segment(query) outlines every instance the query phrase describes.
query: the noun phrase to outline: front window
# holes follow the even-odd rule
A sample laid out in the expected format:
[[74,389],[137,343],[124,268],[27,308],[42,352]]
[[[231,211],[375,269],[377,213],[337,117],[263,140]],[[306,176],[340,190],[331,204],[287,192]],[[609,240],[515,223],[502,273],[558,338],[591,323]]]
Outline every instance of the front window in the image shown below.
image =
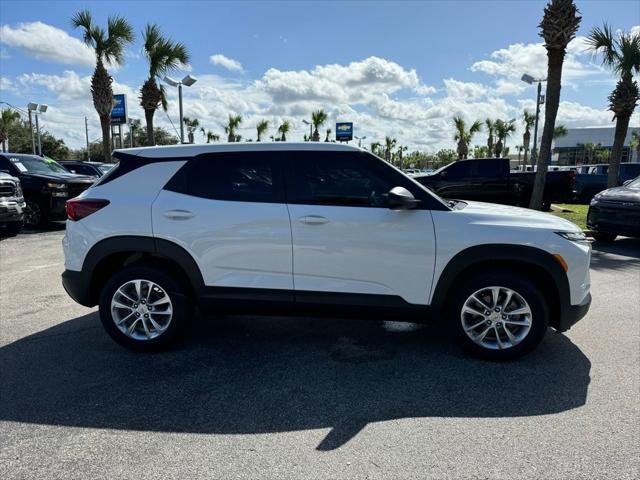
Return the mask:
[[627,188],[640,191],[640,177],[636,178],[626,185]]

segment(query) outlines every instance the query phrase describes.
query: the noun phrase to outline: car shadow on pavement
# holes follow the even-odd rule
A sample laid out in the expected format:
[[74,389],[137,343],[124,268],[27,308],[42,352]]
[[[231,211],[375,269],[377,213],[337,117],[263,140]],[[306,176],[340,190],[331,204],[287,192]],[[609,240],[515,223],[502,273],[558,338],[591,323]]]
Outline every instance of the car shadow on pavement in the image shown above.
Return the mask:
[[462,355],[436,325],[387,328],[384,322],[303,318],[226,317],[197,322],[190,339],[172,351],[154,354],[134,354],[114,344],[102,329],[96,312],[65,322],[0,348],[1,381],[0,420],[38,424],[145,431],[246,434],[332,428],[316,449],[333,450],[345,444],[370,422],[416,417],[504,417],[546,415],[584,406],[590,380],[590,361],[565,335],[550,332],[537,350],[521,360],[505,363],[481,361]]
[[632,266],[640,266],[640,238],[634,238],[624,237],[610,243],[593,242],[592,247],[592,253],[591,268],[596,269],[619,270],[628,268]]

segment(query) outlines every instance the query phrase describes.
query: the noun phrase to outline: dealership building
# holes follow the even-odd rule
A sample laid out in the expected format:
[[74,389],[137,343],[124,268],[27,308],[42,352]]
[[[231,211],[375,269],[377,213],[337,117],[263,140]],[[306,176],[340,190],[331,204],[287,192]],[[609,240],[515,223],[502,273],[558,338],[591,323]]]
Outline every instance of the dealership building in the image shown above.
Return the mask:
[[[597,128],[578,128],[568,129],[568,135],[558,138],[554,141],[553,158],[552,162],[559,165],[574,165],[600,163],[608,163],[614,139],[614,133],[615,129],[611,127]],[[640,128],[629,128],[625,139],[622,160],[622,162],[639,161],[637,151],[633,151],[629,146],[632,136],[632,132],[636,132],[640,135]]]

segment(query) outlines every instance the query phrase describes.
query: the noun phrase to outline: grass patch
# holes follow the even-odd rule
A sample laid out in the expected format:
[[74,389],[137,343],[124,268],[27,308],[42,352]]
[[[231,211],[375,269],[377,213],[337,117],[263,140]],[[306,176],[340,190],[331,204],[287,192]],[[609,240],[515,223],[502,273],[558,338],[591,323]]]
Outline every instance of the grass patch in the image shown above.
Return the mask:
[[553,204],[552,214],[566,219],[574,223],[584,230],[587,230],[586,222],[589,205],[571,204]]

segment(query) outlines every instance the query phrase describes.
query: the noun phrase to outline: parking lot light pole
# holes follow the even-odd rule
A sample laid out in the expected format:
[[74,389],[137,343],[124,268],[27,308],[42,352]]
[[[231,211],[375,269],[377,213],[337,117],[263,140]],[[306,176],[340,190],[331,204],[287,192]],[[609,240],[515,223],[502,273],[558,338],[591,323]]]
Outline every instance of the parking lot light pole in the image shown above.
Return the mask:
[[312,141],[312,138],[313,134],[312,129],[313,127],[312,122],[306,121],[308,120],[303,119],[302,122],[307,125],[309,125],[310,131],[309,137],[309,141]]
[[164,82],[171,86],[178,87],[179,105],[180,138],[181,144],[184,144],[184,131],[183,112],[182,89],[183,85],[188,87],[193,85],[198,79],[190,75],[186,75],[183,79],[179,81],[167,76],[164,77]]
[[358,141],[358,147],[361,148],[362,148],[362,140],[364,140],[368,137],[364,136],[360,137],[356,136],[354,136]]
[[540,106],[543,102],[541,92],[541,84],[547,79],[536,79],[530,75],[525,73],[521,78],[522,81],[531,85],[534,83],[537,83],[537,91],[536,110],[534,132],[534,138],[533,145],[531,153],[531,162],[532,166],[535,166],[537,159],[537,136],[540,110]]
[[[36,124],[37,139],[38,149],[38,155],[42,156],[41,136],[39,126],[39,115],[44,113],[48,110],[48,105],[44,104],[38,104],[31,101],[28,105],[29,116],[30,126],[31,126],[31,115],[32,111],[35,116]],[[32,150],[34,155],[36,153],[35,148],[35,143],[33,137],[33,131],[32,126],[31,128],[32,140]]]

